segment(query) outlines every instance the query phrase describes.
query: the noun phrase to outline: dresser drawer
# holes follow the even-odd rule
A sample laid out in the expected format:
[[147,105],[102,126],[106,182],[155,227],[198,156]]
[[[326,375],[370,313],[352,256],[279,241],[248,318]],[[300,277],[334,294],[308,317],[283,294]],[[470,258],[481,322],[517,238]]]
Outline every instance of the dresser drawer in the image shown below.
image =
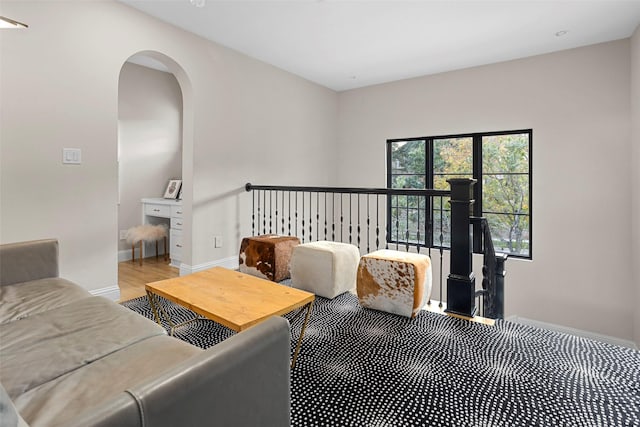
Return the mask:
[[162,217],[169,218],[171,215],[171,206],[167,205],[155,204],[145,204],[145,215],[158,217]]
[[182,258],[182,231],[180,230],[170,229],[170,257],[172,261],[180,261]]
[[182,218],[183,214],[183,210],[182,206],[171,206],[171,217]]
[[182,230],[183,224],[183,219],[181,218],[172,217],[171,219],[170,228],[173,229],[178,230]]

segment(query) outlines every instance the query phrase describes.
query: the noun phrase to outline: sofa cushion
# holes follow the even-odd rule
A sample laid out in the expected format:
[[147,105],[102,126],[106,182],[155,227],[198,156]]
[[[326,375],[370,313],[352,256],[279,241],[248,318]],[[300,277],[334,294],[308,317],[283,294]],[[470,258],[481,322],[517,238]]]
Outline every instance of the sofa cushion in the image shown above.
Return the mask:
[[59,276],[58,257],[58,242],[54,239],[32,241],[13,243],[0,245],[0,286]]
[[166,336],[157,336],[142,341],[104,357],[91,364],[75,370],[39,386],[16,398],[15,405],[27,422],[33,425],[62,426],[68,425],[69,421],[80,413],[98,406],[135,385],[149,380],[165,370],[194,355],[202,353],[200,349],[177,339]]
[[59,278],[46,278],[43,279],[2,286],[0,288],[0,324],[20,319],[35,314],[56,308],[87,297],[92,297],[88,291],[73,283],[67,280]]
[[32,315],[21,320],[4,324],[0,330],[0,379],[12,399],[33,388],[146,338],[166,334],[165,330],[157,324],[130,310],[101,297],[88,297],[48,311]]

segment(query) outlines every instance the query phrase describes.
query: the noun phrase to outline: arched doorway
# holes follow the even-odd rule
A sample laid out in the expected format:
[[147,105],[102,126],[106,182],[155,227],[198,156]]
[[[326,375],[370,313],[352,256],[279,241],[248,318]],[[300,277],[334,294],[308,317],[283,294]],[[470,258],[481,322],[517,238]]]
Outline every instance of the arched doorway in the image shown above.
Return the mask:
[[[118,248],[120,301],[144,295],[144,286],[146,282],[178,275],[182,263],[190,259],[190,214],[192,179],[192,134],[191,84],[183,69],[172,59],[158,52],[145,51],[134,54],[122,65],[119,78],[118,125]],[[163,256],[157,262],[154,257],[141,265],[130,262],[132,255],[131,246],[126,242],[124,233],[128,228],[145,223],[165,223],[169,231],[169,246],[171,254],[171,268],[162,262]],[[181,200],[171,200],[163,198],[169,180],[182,180]],[[149,201],[156,201],[166,208],[166,212],[149,216]],[[145,252],[146,256],[155,255],[155,247],[147,244]],[[140,253],[137,249],[134,256],[139,257]],[[161,243],[160,252],[164,251]],[[172,219],[177,213],[181,215]]]

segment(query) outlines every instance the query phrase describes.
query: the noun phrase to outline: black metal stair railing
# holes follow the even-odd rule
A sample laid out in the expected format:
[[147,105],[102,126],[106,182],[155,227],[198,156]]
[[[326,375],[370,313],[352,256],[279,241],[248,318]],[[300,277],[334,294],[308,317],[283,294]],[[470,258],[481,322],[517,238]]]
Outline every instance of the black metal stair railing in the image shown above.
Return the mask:
[[[302,243],[318,240],[327,240],[351,243],[357,246],[363,254],[379,249],[414,250],[419,253],[428,252],[429,257],[433,248],[438,249],[440,272],[438,280],[440,307],[444,298],[443,289],[443,269],[445,229],[450,228],[451,237],[450,264],[446,293],[447,311],[470,316],[476,315],[475,300],[476,296],[475,281],[471,268],[472,240],[470,234],[470,205],[474,203],[470,197],[475,180],[462,178],[449,180],[452,190],[325,187],[295,186],[245,185],[245,190],[252,193],[252,235],[285,234],[298,236]],[[407,202],[405,217],[400,218],[400,210],[405,208],[397,208],[393,219],[389,202],[402,196],[413,199],[418,221],[409,221],[410,209]],[[483,280],[483,307],[493,307],[499,301],[487,295],[496,286],[490,285],[487,291]],[[444,209],[445,198],[450,198],[451,211]],[[485,232],[491,234],[487,225]],[[481,309],[480,315],[487,314]]]
[[499,318],[504,318],[504,278],[506,274],[504,266],[507,258],[507,254],[495,252],[488,221],[485,217],[471,217],[471,222],[480,228],[482,238],[483,254],[483,265],[482,270],[483,274],[482,289],[475,292],[478,298],[483,316],[496,319]]

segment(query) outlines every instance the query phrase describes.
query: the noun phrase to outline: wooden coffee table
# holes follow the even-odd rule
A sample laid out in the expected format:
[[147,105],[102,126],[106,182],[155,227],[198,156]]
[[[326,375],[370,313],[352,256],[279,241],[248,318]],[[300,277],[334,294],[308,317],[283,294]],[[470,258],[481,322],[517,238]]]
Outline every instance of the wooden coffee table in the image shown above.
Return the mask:
[[204,271],[175,278],[149,283],[145,287],[156,321],[161,325],[160,312],[170,326],[172,335],[175,328],[188,322],[175,325],[155,297],[160,296],[184,307],[208,319],[219,323],[237,332],[242,331],[274,315],[282,315],[300,308],[292,321],[306,310],[305,318],[291,363],[292,369],[295,364],[315,298],[314,294],[249,275],[220,267],[216,267]]

